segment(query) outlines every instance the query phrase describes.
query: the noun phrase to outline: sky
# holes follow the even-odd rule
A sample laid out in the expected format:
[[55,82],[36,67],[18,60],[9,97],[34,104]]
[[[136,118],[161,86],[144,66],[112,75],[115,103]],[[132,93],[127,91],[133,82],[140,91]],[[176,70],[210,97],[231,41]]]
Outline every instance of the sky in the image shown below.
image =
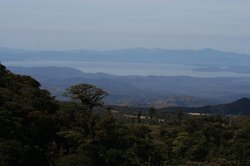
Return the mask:
[[20,48],[27,49],[57,50],[80,49],[94,49],[103,50],[140,47],[147,48],[188,49],[196,49],[211,48],[220,50],[237,52],[250,54],[250,0],[0,0],[0,47]]

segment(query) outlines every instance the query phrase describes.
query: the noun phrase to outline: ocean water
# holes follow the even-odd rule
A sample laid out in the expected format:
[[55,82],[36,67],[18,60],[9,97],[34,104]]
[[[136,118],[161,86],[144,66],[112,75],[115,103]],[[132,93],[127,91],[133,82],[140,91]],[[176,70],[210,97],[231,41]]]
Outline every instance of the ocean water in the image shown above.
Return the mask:
[[183,75],[181,76],[206,77],[249,77],[250,73],[244,73],[246,74],[241,73],[227,72],[204,72],[192,71],[196,66],[186,65],[175,64],[143,63],[139,63],[107,62],[101,62],[79,61],[4,61],[3,64],[7,66],[30,67],[43,67],[47,66],[64,67],[69,67],[81,70],[82,72],[91,73],[97,73],[99,72],[122,76],[127,75],[140,75],[144,76],[151,75],[174,76],[178,76]]

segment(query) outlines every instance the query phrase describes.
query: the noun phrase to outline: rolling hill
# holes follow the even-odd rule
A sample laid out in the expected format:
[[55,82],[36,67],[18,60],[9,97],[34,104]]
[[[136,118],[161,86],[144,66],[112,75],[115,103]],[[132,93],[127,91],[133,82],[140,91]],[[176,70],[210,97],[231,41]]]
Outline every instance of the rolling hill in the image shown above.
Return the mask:
[[59,99],[64,99],[62,95],[65,89],[75,84],[82,83],[88,83],[93,84],[107,91],[109,95],[106,99],[106,103],[127,106],[154,106],[160,108],[174,106],[178,106],[201,107],[199,106],[231,102],[242,97],[250,97],[250,77],[240,78],[221,77],[219,78],[200,78],[185,76],[117,76],[101,73],[84,73],[76,69],[71,68],[47,67],[34,67],[30,68],[16,67],[7,67],[15,73],[30,75],[41,82],[42,86],[48,90]]

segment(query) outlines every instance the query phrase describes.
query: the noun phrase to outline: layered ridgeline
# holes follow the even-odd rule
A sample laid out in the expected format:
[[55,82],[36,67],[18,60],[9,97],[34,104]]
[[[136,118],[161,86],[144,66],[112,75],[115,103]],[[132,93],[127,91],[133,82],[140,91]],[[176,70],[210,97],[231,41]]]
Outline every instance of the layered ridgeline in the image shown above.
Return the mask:
[[[88,50],[84,50],[54,51],[49,51],[27,50],[18,49],[0,48],[0,55],[2,61],[59,61],[85,61],[114,62],[151,63],[179,64],[188,65],[206,65],[217,66],[217,65],[225,67],[226,66],[249,66],[250,55],[243,54],[231,52],[225,52],[211,49],[193,50],[185,50],[163,49],[152,49],[136,48],[132,49],[110,50],[106,51]],[[214,68],[217,70],[219,68]]]
[[[62,95],[65,88],[78,83],[84,82],[96,85],[108,91],[110,95],[104,100],[110,104],[115,104],[123,106],[152,106],[160,108],[174,106],[179,106],[198,107],[206,105],[225,103],[231,102],[242,97],[250,97],[250,55],[230,52],[225,52],[211,49],[195,50],[152,49],[137,48],[133,49],[111,50],[107,51],[87,50],[51,51],[25,50],[4,48],[0,48],[0,56],[3,63],[8,65],[11,71],[17,73],[30,75],[40,81],[43,87],[47,89],[55,96],[59,99],[63,99]],[[10,66],[31,67],[33,68],[25,68],[11,67]]]
[[231,52],[225,52],[211,49],[195,50],[184,50],[162,49],[145,49],[141,48],[117,50],[102,51],[92,50],[80,50],[58,51],[49,51],[27,50],[0,48],[0,53],[1,61],[7,65],[24,66],[51,66],[62,67],[64,66],[77,68],[86,72],[103,72],[111,74],[124,75],[133,75],[137,74],[142,75],[173,75],[206,76],[250,76],[250,55]]
[[106,103],[114,105],[127,106],[144,106],[142,107],[152,106],[158,108],[177,106],[187,107],[198,107],[206,105],[226,103],[232,102],[243,97],[250,97],[250,77],[226,77],[204,78],[185,76],[117,76],[101,73],[85,73],[73,68],[59,67],[9,67],[10,70],[16,73],[30,75],[40,81],[45,89],[47,89],[55,96],[59,99],[64,99],[62,94],[67,87],[84,82],[96,85],[106,90],[109,94],[105,99]]
[[[5,166],[25,166],[29,165],[44,166],[67,166],[71,165],[80,166],[118,166],[131,165],[135,166],[156,165],[183,165],[192,166],[197,165],[201,166],[210,165],[250,165],[250,144],[249,139],[250,127],[250,121],[249,117],[237,116],[233,118],[224,116],[199,116],[193,117],[178,111],[170,113],[158,118],[159,110],[152,108],[148,109],[147,118],[141,116],[140,109],[135,109],[136,116],[114,110],[116,107],[104,107],[101,99],[107,94],[102,90],[90,84],[75,85],[67,89],[67,94],[77,100],[75,102],[61,102],[57,101],[50,95],[48,91],[40,88],[40,83],[29,76],[23,76],[14,74],[7,70],[4,66],[0,65],[0,165]],[[243,105],[239,108],[246,109],[250,104],[245,104],[250,99],[242,99],[230,105],[236,109],[235,105]],[[126,110],[131,108],[122,108]]]

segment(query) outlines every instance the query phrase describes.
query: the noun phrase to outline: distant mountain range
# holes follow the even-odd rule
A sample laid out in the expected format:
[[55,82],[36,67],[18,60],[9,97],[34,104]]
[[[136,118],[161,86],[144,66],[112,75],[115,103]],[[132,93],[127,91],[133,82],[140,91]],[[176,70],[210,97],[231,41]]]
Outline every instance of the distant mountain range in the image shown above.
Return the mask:
[[153,63],[176,64],[192,65],[223,66],[250,66],[250,55],[243,54],[231,52],[226,52],[210,49],[209,48],[200,50],[185,50],[163,49],[153,49],[135,48],[131,49],[111,50],[107,51],[87,50],[82,49],[82,50],[56,51],[48,51],[28,50],[14,49],[4,48],[0,48],[0,53],[1,61],[42,61],[46,60],[53,61],[84,61],[107,62],[121,62],[125,63],[127,62],[138,63],[136,62],[145,63]]
[[[62,95],[65,89],[75,84],[82,83],[90,83],[102,88],[110,94],[106,99],[107,103],[127,106],[152,106],[159,107],[182,106],[188,106],[197,107],[207,105],[231,102],[242,97],[250,97],[250,55],[230,52],[225,52],[211,49],[193,50],[152,49],[139,48],[103,51],[91,50],[48,51],[27,50],[0,48],[0,61],[14,72],[22,74],[30,75],[40,81],[43,87],[47,89],[60,99],[65,99]],[[215,75],[210,73],[220,73]],[[109,73],[117,74],[119,75],[113,75]]]
[[125,106],[153,106],[158,108],[167,107],[178,106],[187,107],[185,106],[197,107],[214,104],[225,103],[230,102],[242,97],[250,97],[250,77],[236,78],[225,77],[215,78],[198,78],[186,76],[117,76],[101,73],[97,73],[93,74],[89,73],[84,73],[76,69],[71,68],[47,67],[33,67],[29,68],[19,67],[11,67],[10,65],[9,69],[15,73],[30,75],[40,81],[43,87],[47,89],[60,99],[65,99],[62,95],[65,89],[75,84],[82,83],[90,83],[102,88],[110,94],[106,99],[106,103],[111,104],[115,104]]
[[39,66],[42,67],[48,66],[61,67],[68,67],[75,68],[88,73],[94,73],[101,72],[116,75],[150,75],[177,76],[186,75],[196,77],[225,77],[223,76],[232,77],[250,77],[250,55],[231,52],[226,52],[210,49],[209,48],[200,50],[184,50],[162,49],[147,49],[141,48],[127,49],[103,51],[91,50],[85,50],[53,51],[23,50],[18,49],[0,48],[0,60],[3,64],[11,66],[30,67],[35,67]]

